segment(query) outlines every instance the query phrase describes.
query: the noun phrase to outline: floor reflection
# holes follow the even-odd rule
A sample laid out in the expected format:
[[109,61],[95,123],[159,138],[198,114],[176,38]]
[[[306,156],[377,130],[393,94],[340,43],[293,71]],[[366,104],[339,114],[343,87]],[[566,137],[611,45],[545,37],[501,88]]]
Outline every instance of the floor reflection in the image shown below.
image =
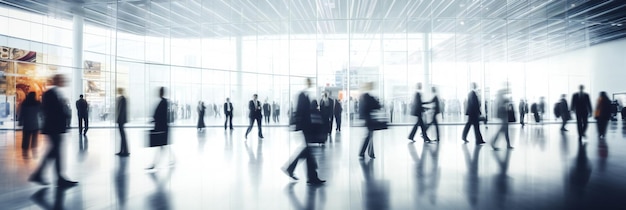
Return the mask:
[[569,171],[569,176],[566,180],[565,187],[566,185],[566,202],[570,209],[577,209],[583,206],[583,199],[585,195],[585,190],[590,179],[592,168],[590,164],[589,160],[587,156],[586,144],[579,140],[577,153],[572,166]]
[[124,207],[126,204],[128,192],[128,181],[127,168],[129,160],[126,158],[118,158],[116,174],[115,175],[115,182],[116,194],[118,202],[120,207]]
[[364,159],[360,159],[360,164],[364,179],[363,188],[363,204],[365,209],[372,210],[383,210],[390,209],[389,187],[389,181],[387,180],[381,179],[376,176],[374,170],[374,166],[375,160],[370,159],[366,160]]
[[465,183],[465,193],[471,206],[476,207],[478,203],[479,195],[479,190],[480,178],[478,174],[478,160],[479,156],[482,146],[478,145],[474,146],[473,155],[470,155],[468,143],[462,146],[463,152],[464,157],[467,168],[467,173]]
[[507,206],[507,201],[511,190],[509,189],[511,185],[512,180],[507,174],[508,171],[510,158],[512,150],[507,150],[500,152],[493,152],[494,160],[496,161],[498,168],[498,172],[495,176],[493,185],[496,190],[492,190],[493,194],[490,198],[496,202],[496,209],[505,209]]
[[47,192],[49,188],[43,188],[34,193],[31,197],[31,200],[38,206],[42,209],[51,210],[58,210],[65,209],[64,205],[65,201],[65,195],[66,191],[71,188],[65,187],[57,187],[52,189],[54,189],[54,196],[51,203],[50,201],[49,203],[49,199],[46,199]]
[[440,144],[424,144],[422,147],[421,156],[417,153],[414,142],[407,143],[408,147],[409,153],[413,160],[415,164],[415,173],[417,178],[417,182],[418,196],[421,198],[425,198],[428,202],[434,206],[437,204],[437,192],[441,176],[441,170],[439,166],[439,156]]
[[170,179],[175,168],[173,168],[165,172],[157,173],[149,173],[148,175],[154,183],[156,187],[152,193],[146,198],[148,205],[150,209],[167,210],[172,209],[171,202],[171,198],[170,191],[168,187],[171,183]]

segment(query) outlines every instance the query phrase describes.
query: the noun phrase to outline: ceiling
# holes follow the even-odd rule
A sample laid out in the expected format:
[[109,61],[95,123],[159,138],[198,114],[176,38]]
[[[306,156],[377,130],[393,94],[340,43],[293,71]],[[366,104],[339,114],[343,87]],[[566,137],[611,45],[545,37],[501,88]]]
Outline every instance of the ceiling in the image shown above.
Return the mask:
[[333,34],[350,34],[357,38],[383,34],[415,34],[420,33],[455,34],[433,47],[434,53],[433,59],[477,61],[482,60],[526,61],[626,37],[626,0],[620,0],[170,0],[0,0],[0,4],[58,18],[71,18],[75,14],[80,14],[90,23],[141,35],[186,38],[289,34],[316,34],[320,37]]

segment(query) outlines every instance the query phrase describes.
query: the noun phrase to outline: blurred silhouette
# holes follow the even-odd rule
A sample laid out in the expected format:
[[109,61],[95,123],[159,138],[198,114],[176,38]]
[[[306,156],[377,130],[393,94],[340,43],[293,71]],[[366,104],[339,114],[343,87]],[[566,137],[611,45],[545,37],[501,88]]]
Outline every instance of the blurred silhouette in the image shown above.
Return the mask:
[[265,121],[266,124],[269,124],[270,120],[271,112],[271,106],[268,101],[267,99],[266,99],[262,106],[263,112],[263,117]]
[[225,117],[224,127],[225,131],[227,128],[227,124],[228,122],[230,126],[230,130],[233,130],[232,120],[233,118],[233,106],[229,98],[226,98],[226,101],[223,106],[224,106],[224,112],[226,119]]
[[249,146],[247,140],[244,144],[249,161],[248,164],[248,172],[253,175],[247,177],[251,178],[251,182],[253,189],[257,191],[259,190],[260,180],[262,180],[263,159],[262,146],[263,141],[257,141],[256,150],[256,152]]
[[462,136],[462,140],[467,143],[468,142],[467,137],[468,131],[469,133],[470,125],[474,127],[475,138],[476,144],[481,144],[485,143],[480,132],[479,123],[479,119],[481,114],[480,107],[480,101],[476,92],[478,87],[476,83],[472,83],[471,86],[472,89],[468,95],[466,113],[464,114],[468,115],[468,120],[463,130]]
[[573,94],[572,98],[571,107],[571,111],[574,111],[576,113],[577,123],[577,128],[579,136],[579,140],[586,136],[585,135],[588,125],[588,119],[591,115],[591,111],[592,111],[590,99],[587,93],[583,92],[585,86],[581,85],[579,87],[579,92]]
[[116,105],[116,122],[117,122],[120,135],[121,142],[120,143],[120,150],[116,155],[122,156],[126,156],[130,155],[127,142],[125,129],[124,125],[128,122],[127,117],[127,103],[126,98],[124,95],[124,89],[122,88],[118,88],[117,90],[118,96]]
[[528,103],[523,99],[521,99],[519,104],[518,106],[520,122],[523,128],[525,125],[525,116],[529,111]]
[[539,118],[538,117],[539,122],[543,125],[543,120],[545,112],[545,97],[540,97],[537,109]]
[[307,92],[312,86],[312,81],[310,77],[306,79],[307,88],[299,93],[298,99],[293,121],[295,124],[295,131],[302,131],[304,136],[305,141],[302,149],[294,154],[282,169],[288,176],[295,180],[299,180],[293,174],[299,160],[304,159],[306,160],[307,168],[307,183],[317,185],[324,183],[325,181],[318,178],[317,169],[318,166],[314,156],[311,152],[310,148],[306,142],[307,135],[313,135],[311,129],[311,102]]
[[274,123],[278,123],[279,122],[280,110],[280,105],[275,102],[273,102],[272,105],[273,110],[272,113]]
[[435,141],[439,141],[440,139],[440,135],[437,117],[441,112],[440,101],[435,86],[431,88],[433,96],[433,97],[431,101],[429,102],[425,102],[428,104],[432,104],[433,113],[431,122],[430,122],[427,127],[427,131],[433,124],[435,127],[436,135],[436,139],[432,140]]
[[44,119],[42,133],[48,136],[50,148],[39,166],[29,178],[28,180],[40,184],[45,185],[48,183],[42,179],[42,174],[43,170],[49,161],[54,162],[56,170],[57,180],[57,186],[62,187],[68,187],[75,186],[77,182],[67,180],[62,174],[61,146],[62,137],[61,134],[66,132],[66,128],[65,123],[67,114],[58,89],[65,86],[66,80],[64,76],[59,73],[52,78],[53,87],[44,93],[42,97],[42,108]]
[[509,162],[511,153],[511,150],[507,150],[503,160],[498,153],[493,153],[495,159],[497,163],[499,171],[495,176],[493,185],[495,189],[491,198],[491,200],[496,201],[497,209],[507,209],[507,201],[508,195],[511,190],[509,189],[511,185],[510,183],[512,179],[507,175],[508,170],[509,166]]
[[37,148],[37,137],[39,132],[40,126],[41,103],[36,100],[36,92],[29,92],[24,101],[20,105],[18,118],[19,124],[17,125],[22,126],[22,148],[23,152],[27,152],[28,148]]
[[561,131],[569,131],[565,128],[567,121],[569,121],[571,118],[570,112],[566,98],[566,94],[562,94],[561,97],[561,98],[557,104],[555,111],[558,111],[558,117],[560,117],[562,121]]
[[336,131],[339,132],[341,131],[342,113],[343,110],[341,102],[339,99],[337,99],[334,104],[334,116],[336,124]]
[[609,148],[607,143],[606,138],[600,138],[598,142],[597,155],[598,153],[598,168],[600,172],[604,172],[606,171],[607,163],[607,159],[609,155]]
[[[154,113],[153,117],[154,127],[152,133],[158,133],[158,136],[156,138],[157,142],[151,142],[149,145],[153,147],[156,146],[160,147],[159,151],[155,152],[155,156],[154,161],[147,169],[154,169],[160,160],[163,155],[163,151],[166,149],[163,147],[169,145],[169,131],[168,108],[169,102],[164,96],[165,92],[165,88],[160,86],[159,91],[159,96],[161,99]],[[171,150],[171,147],[167,147],[169,148],[170,161],[172,165],[174,161],[174,156]]]
[[422,136],[424,140],[425,143],[431,142],[427,134],[426,130],[426,126],[423,120],[422,116],[424,111],[423,104],[420,91],[421,91],[422,85],[421,83],[417,83],[417,90],[414,96],[413,103],[411,111],[411,115],[415,116],[417,119],[417,121],[413,127],[408,137],[409,140],[414,141],[414,137],[417,131],[418,127],[420,127],[422,131]]
[[609,121],[611,117],[611,102],[606,93],[607,92],[602,91],[600,94],[596,104],[596,109],[594,113],[594,116],[597,122],[597,126],[598,134],[599,138],[605,138],[606,133]]
[[171,196],[166,187],[170,185],[173,170],[169,170],[163,177],[159,177],[157,173],[150,173],[149,175],[152,180],[155,184],[156,188],[153,194],[149,195],[147,199],[146,199],[149,203],[150,209],[158,209],[167,210],[172,209],[171,204]]
[[[415,173],[417,177],[417,183],[418,195],[422,196],[427,195],[428,200],[432,205],[436,205],[437,195],[437,190],[439,183],[441,175],[441,171],[439,167],[439,156],[440,144],[427,144],[422,147],[421,158],[418,154],[412,141],[407,145],[408,147],[410,156],[411,156],[415,164],[416,169]],[[430,166],[430,168],[426,169],[426,166]]]
[[129,175],[127,173],[128,159],[123,158],[119,158],[121,159],[118,159],[118,167],[116,171],[115,178],[115,187],[117,199],[120,205],[120,207],[124,207],[126,204],[127,199],[128,201],[128,179]]
[[67,129],[71,128],[71,118],[72,120],[71,106],[66,98],[64,98],[63,97],[62,102],[65,106],[64,107],[66,115],[66,127]]
[[565,181],[566,189],[566,204],[569,205],[567,209],[588,209],[582,207],[584,200],[586,188],[591,176],[592,168],[589,162],[586,151],[586,145],[579,140],[578,147],[578,151],[573,164]]
[[[289,199],[289,200],[295,210],[308,210],[325,209],[318,206],[316,208],[316,203],[317,191],[323,186],[319,185],[307,186],[305,194],[305,203],[301,202],[296,195],[294,188],[294,187],[296,183],[292,182],[293,183],[288,183],[285,190]],[[322,204],[324,203],[319,203]]]
[[245,138],[247,139],[247,135],[249,134],[252,129],[255,120],[257,123],[258,131],[258,135],[259,139],[260,139],[264,138],[262,134],[262,122],[261,124],[262,118],[261,110],[262,111],[261,103],[258,100],[258,96],[257,94],[253,94],[253,99],[249,101],[248,107],[249,111],[249,122],[250,120],[249,126],[245,134]]
[[85,99],[84,100],[84,95],[79,95],[80,99],[76,101],[76,106],[78,119],[79,129],[79,134],[83,134],[84,135],[86,134],[89,127],[89,105]]
[[491,141],[491,145],[494,150],[499,150],[495,145],[497,141],[500,134],[503,134],[507,143],[507,149],[512,149],[513,148],[510,143],[508,124],[509,122],[509,118],[508,109],[511,102],[508,95],[510,91],[507,84],[503,89],[498,90],[496,97],[496,116],[500,121],[500,129],[496,133]]
[[83,135],[79,135],[79,151],[78,149],[79,159],[80,161],[84,161],[86,157],[88,149],[88,137]]
[[376,178],[374,172],[374,160],[365,161],[364,159],[359,160],[360,164],[363,173],[364,179],[363,188],[364,194],[363,192],[364,209],[383,210],[390,209],[390,196],[389,191],[390,185],[389,181],[385,180],[381,180]]
[[41,208],[47,210],[60,210],[65,209],[64,205],[65,199],[65,191],[70,188],[64,187],[56,187],[54,193],[54,201],[49,203],[46,199],[45,197],[47,193],[48,189],[49,188],[43,188],[39,190],[32,195],[31,196],[31,200],[37,205]]
[[199,100],[197,109],[198,115],[197,129],[199,132],[203,132],[204,131],[206,126],[205,125],[204,119],[206,108],[206,107],[202,101],[200,101]]
[[328,91],[325,91],[322,97],[319,102],[321,116],[323,121],[324,129],[329,135],[332,131],[333,118],[334,108],[334,101],[330,96]]
[[359,157],[364,157],[364,153],[368,150],[368,154],[370,158],[375,158],[373,138],[374,127],[376,122],[372,115],[374,111],[381,109],[381,105],[378,100],[371,96],[369,92],[373,89],[374,83],[372,82],[367,82],[363,84],[362,89],[363,94],[360,97],[359,117],[365,121],[365,125],[367,128],[367,135],[362,144],[361,149],[359,153]]
[[466,187],[466,194],[468,197],[469,203],[475,208],[478,202],[479,192],[479,184],[480,178],[478,174],[478,161],[480,150],[483,147],[477,144],[474,148],[473,155],[471,158],[467,145],[463,145],[462,147],[466,164],[468,168],[467,176],[467,180],[465,181]]

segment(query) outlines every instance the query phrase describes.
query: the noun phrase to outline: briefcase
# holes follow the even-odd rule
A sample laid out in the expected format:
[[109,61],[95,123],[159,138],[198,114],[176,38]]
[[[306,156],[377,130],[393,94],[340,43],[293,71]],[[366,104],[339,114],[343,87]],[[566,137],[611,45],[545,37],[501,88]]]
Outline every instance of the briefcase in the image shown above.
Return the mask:
[[156,131],[152,130],[150,131],[149,132],[149,139],[148,146],[151,147],[163,146],[168,144],[168,139],[167,132],[163,131]]

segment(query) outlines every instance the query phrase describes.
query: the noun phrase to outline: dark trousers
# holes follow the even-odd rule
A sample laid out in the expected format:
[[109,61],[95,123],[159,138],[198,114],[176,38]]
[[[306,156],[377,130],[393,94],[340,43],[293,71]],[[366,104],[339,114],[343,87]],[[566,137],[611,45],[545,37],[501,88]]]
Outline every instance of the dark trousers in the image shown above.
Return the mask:
[[565,130],[565,125],[566,127],[567,120],[563,119],[563,117],[561,117],[562,119],[562,123],[561,130]]
[[483,142],[483,139],[481,133],[480,134],[479,121],[478,116],[471,116],[468,118],[468,122],[465,125],[462,135],[462,139],[466,141],[468,133],[471,125],[472,127],[473,125],[476,140],[476,144],[477,143]]
[[604,136],[606,133],[609,121],[609,119],[597,119],[597,123],[598,135],[600,135]]
[[266,123],[269,124],[270,120],[271,113],[270,115],[270,113],[266,113],[263,117],[264,117]]
[[319,180],[318,175],[316,169],[317,171],[318,166],[315,158],[311,151],[310,147],[305,143],[305,147],[299,152],[295,154],[297,154],[294,159],[293,157],[287,168],[287,172],[293,173],[296,167],[299,160],[304,159],[306,160],[307,168],[307,179],[310,181]]
[[279,122],[279,116],[278,111],[275,111],[273,115],[273,120],[275,123]]
[[501,119],[501,124],[500,128],[496,133],[494,136],[491,144],[493,145],[497,142],[499,134],[504,134],[506,142],[507,142],[507,147],[511,147],[510,142],[508,124],[508,119]]
[[336,130],[341,131],[341,123],[342,121],[341,114],[335,114]]
[[39,166],[36,170],[34,174],[34,176],[41,176],[43,170],[46,165],[47,165],[48,161],[53,161],[55,165],[56,171],[55,171],[58,178],[59,179],[63,179],[62,175],[61,174],[62,168],[60,151],[61,141],[61,134],[47,134],[48,138],[50,142],[50,149],[48,150]]
[[120,149],[120,153],[124,154],[125,153],[129,153],[126,136],[125,130],[124,123],[118,123],[118,129],[120,134],[121,142]]
[[585,135],[588,125],[588,114],[584,113],[586,114],[577,113],[576,115],[577,119],[577,128],[579,136],[580,137],[586,136]]
[[520,116],[520,123],[521,125],[525,125],[524,118],[525,114],[523,113],[521,113]]
[[27,131],[29,130],[23,130],[22,135],[22,149],[27,149],[31,147],[33,148],[37,147],[37,142],[38,130],[33,130]]
[[438,125],[437,114],[434,114],[432,120],[432,121],[427,128],[427,129],[431,128],[429,127],[433,125],[435,126],[436,135],[436,139],[439,140],[440,138],[440,134]]
[[80,116],[78,117],[79,129],[79,133],[82,133],[83,131],[83,121],[84,123],[84,132],[86,132],[88,130],[89,126],[89,120],[87,116]]
[[226,119],[225,120],[224,126],[225,130],[227,127],[228,122],[230,125],[230,129],[233,129],[232,121],[233,117],[232,111],[230,112],[226,112],[225,115]]
[[430,140],[428,136],[427,135],[427,130],[422,118],[421,114],[417,116],[417,121],[415,125],[413,127],[411,133],[410,133],[408,138],[412,140],[413,140],[418,128],[418,126],[420,127],[423,133],[423,136],[424,140]]
[[540,121],[541,123],[541,119],[539,113],[533,113],[535,120],[535,122],[539,123]]
[[373,130],[368,129],[368,131],[367,135],[362,144],[361,149],[359,153],[359,156],[364,156],[365,151],[368,150],[368,154],[370,157],[374,157],[374,152],[373,139],[372,141],[373,135]]
[[250,118],[249,117],[250,121],[249,126],[246,132],[246,136],[248,135],[252,128],[255,120],[256,120],[258,129],[258,136],[261,137],[263,136],[262,133],[261,117],[259,116],[260,117]]
[[333,124],[334,118],[334,114],[330,114],[328,122],[329,122],[328,125],[329,123],[328,131],[329,135],[332,131]]

